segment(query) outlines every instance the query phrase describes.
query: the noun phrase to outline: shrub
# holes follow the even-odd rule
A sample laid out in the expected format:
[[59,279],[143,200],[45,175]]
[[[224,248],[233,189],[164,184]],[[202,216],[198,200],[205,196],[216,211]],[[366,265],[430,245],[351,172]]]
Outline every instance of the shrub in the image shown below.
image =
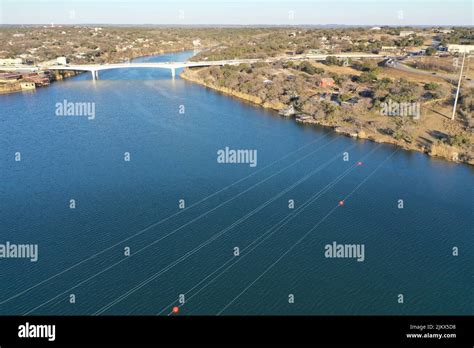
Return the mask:
[[458,146],[469,145],[470,143],[470,142],[469,138],[461,134],[457,134],[453,136],[450,136],[448,142],[448,143],[453,146]]
[[427,83],[424,85],[424,89],[429,91],[433,91],[439,89],[440,85],[436,83]]
[[310,62],[306,61],[303,61],[299,66],[299,70],[309,74],[312,75],[318,74],[322,74],[324,71],[324,70],[313,66]]

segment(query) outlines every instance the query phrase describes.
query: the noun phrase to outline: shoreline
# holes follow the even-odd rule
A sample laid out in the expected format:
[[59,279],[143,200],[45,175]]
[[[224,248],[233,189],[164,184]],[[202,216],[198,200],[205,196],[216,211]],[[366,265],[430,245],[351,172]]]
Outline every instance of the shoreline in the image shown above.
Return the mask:
[[[298,118],[289,116],[297,122],[304,125],[319,126],[330,128],[336,133],[358,139],[364,139],[379,143],[383,143],[397,146],[408,151],[414,151],[422,153],[432,157],[459,164],[474,165],[474,159],[464,161],[457,159],[452,154],[457,153],[453,147],[446,146],[444,149],[430,148],[421,148],[415,145],[404,142],[385,135],[370,132],[357,126],[349,127],[345,124],[334,122],[325,122],[322,120]],[[200,85],[223,94],[231,96],[258,106],[278,112],[287,106],[281,103],[268,103],[264,102],[258,97],[247,94],[225,87],[218,87],[207,83],[195,76],[191,70],[185,69],[179,76],[185,80]],[[446,148],[451,151],[446,154]]]
[[[474,159],[470,159],[464,160],[457,158],[458,153],[454,147],[447,145],[442,146],[434,145],[430,148],[417,146],[416,144],[406,142],[402,140],[397,140],[390,136],[384,135],[363,127],[355,125],[348,125],[334,120],[330,121],[323,119],[316,119],[307,114],[302,117],[288,116],[282,116],[280,117],[294,118],[295,122],[305,125],[320,126],[327,128],[331,128],[334,132],[350,137],[358,139],[366,139],[378,143],[382,143],[394,145],[406,150],[418,152],[450,162],[474,165]],[[228,96],[235,97],[241,100],[263,108],[279,112],[288,106],[280,102],[269,103],[262,100],[257,96],[250,95],[227,87],[220,87],[207,83],[200,78],[190,69],[185,69],[180,75],[184,80],[195,83]],[[49,87],[50,84],[72,77],[82,74],[84,72],[67,71],[62,72],[53,72],[53,77],[49,84],[45,86],[40,86],[37,88]],[[20,80],[11,84],[12,89],[0,91],[0,97],[3,95],[24,92],[34,92],[36,88],[29,90],[22,89],[20,85]],[[136,59],[175,53],[190,51],[189,49],[178,49],[180,50],[159,51],[161,52],[147,55],[142,55],[132,58],[131,61]]]
[[4,88],[0,89],[0,96],[10,94],[24,92],[34,92],[38,88],[42,88],[49,87],[53,83],[64,80],[68,78],[76,76],[84,72],[68,71],[53,71],[51,79],[47,85],[39,86],[35,86],[34,88],[24,89],[22,88],[21,83],[23,83],[26,81],[21,81],[19,80],[10,82]]
[[[63,71],[54,70],[52,73],[54,77],[48,85],[35,87],[36,88],[26,90],[21,88],[20,82],[24,81],[18,81],[10,83],[10,87],[0,91],[0,96],[9,94],[27,92],[34,92],[38,88],[46,88],[50,85],[58,81],[61,81],[73,77],[74,77],[87,72],[81,71],[75,71],[69,70]],[[145,58],[149,57],[158,56],[166,54],[178,53],[180,52],[191,51],[192,49],[183,48],[185,49],[169,50],[160,50],[160,52],[156,52],[151,54],[141,55],[131,58],[130,62],[131,61],[141,58]],[[114,62],[112,61],[105,63],[107,64],[111,64]],[[45,69],[45,71],[50,71],[52,70]],[[0,66],[0,71],[2,71],[1,68]]]

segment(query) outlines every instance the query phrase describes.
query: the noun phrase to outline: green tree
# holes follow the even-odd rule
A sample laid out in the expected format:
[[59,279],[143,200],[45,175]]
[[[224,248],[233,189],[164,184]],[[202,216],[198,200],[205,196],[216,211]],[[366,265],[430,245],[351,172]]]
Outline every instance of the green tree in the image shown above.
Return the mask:
[[432,47],[428,47],[430,48],[427,48],[425,52],[427,56],[431,56],[437,52],[438,51],[434,48]]

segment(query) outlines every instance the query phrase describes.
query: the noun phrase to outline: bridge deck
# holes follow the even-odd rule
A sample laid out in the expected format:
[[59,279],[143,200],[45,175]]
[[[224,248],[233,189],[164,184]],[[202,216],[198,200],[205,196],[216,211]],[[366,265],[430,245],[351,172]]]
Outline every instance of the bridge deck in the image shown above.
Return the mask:
[[172,70],[189,67],[201,67],[231,65],[236,65],[246,63],[267,62],[269,63],[277,61],[320,60],[325,60],[328,56],[333,56],[337,58],[368,59],[384,59],[386,56],[374,54],[356,53],[348,53],[344,54],[320,55],[302,55],[290,57],[284,57],[264,59],[241,59],[214,61],[182,62],[153,62],[131,63],[99,64],[69,65],[44,65],[30,66],[26,65],[22,66],[10,66],[0,67],[0,70],[14,71],[25,70],[29,71],[46,70],[61,70],[84,71],[89,71],[95,73],[103,70],[118,69],[141,68],[153,68],[168,69]]

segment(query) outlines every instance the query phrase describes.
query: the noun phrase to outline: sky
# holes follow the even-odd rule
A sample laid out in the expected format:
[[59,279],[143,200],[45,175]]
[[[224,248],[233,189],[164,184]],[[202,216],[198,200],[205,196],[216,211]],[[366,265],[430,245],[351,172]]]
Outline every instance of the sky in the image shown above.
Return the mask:
[[474,0],[0,0],[0,24],[155,24],[168,25],[172,24],[193,25],[250,25],[254,24],[271,25],[301,25],[305,24],[316,25],[338,24],[355,25],[390,25],[394,26],[415,25],[474,25]]

